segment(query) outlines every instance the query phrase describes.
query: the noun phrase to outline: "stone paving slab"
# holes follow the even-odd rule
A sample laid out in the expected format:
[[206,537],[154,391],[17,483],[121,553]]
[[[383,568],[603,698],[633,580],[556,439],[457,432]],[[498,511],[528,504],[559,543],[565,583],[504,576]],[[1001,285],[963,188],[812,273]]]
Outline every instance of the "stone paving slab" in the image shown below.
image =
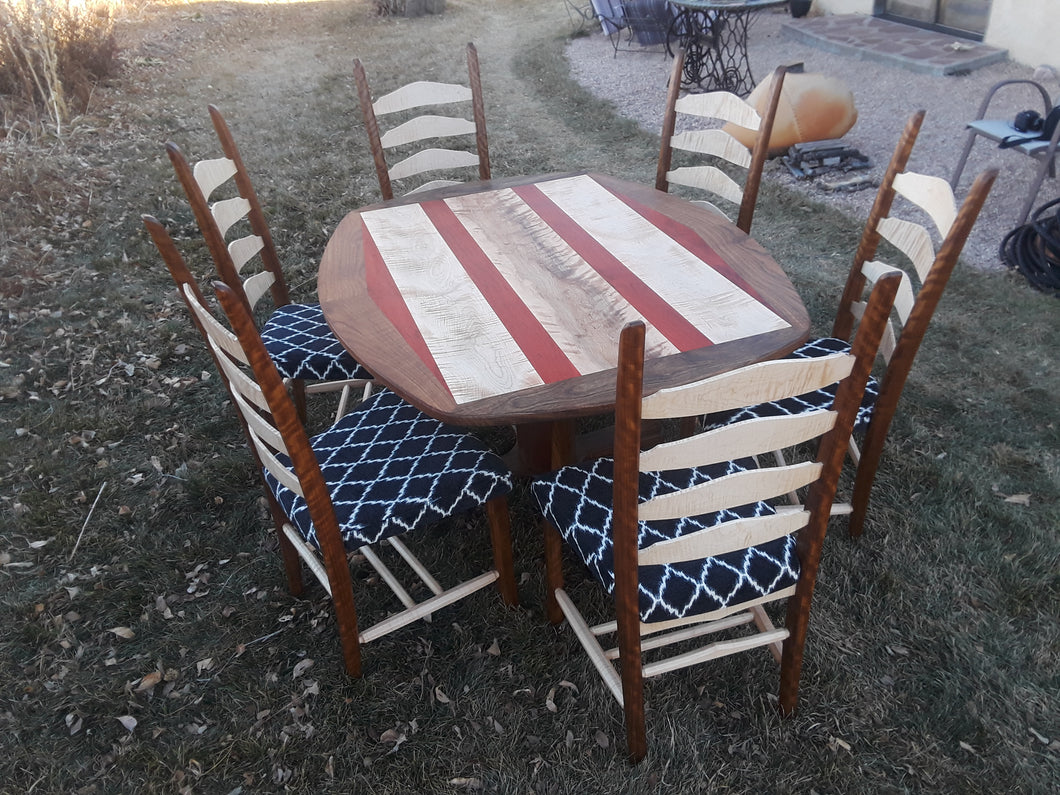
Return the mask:
[[938,75],[961,74],[1007,59],[1007,51],[978,42],[865,15],[825,15],[811,18],[790,19],[781,26],[784,35],[825,50],[864,60],[880,61],[921,73]]

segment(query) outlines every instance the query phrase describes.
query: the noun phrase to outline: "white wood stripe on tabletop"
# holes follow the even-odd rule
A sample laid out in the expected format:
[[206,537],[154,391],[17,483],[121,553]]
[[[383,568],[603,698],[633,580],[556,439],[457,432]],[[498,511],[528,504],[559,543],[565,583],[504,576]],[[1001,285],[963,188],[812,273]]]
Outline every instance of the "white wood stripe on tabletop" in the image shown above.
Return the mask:
[[[552,229],[511,189],[450,198],[445,201],[478,245],[523,302],[582,374],[594,373],[617,366],[617,340],[624,325],[640,319],[640,314]],[[677,348],[651,327],[647,333],[646,350],[649,356],[663,356],[678,352]]]
[[[686,249],[588,176],[583,175],[538,183],[540,190],[572,219],[664,300],[715,342],[725,342],[789,327],[788,323]],[[657,267],[660,261],[666,261],[666,268]]]
[[[543,383],[501,321],[467,276],[456,255],[452,252],[419,205],[408,205],[363,212],[361,217],[457,403],[515,391]],[[478,343],[483,339],[492,340],[488,347]]]

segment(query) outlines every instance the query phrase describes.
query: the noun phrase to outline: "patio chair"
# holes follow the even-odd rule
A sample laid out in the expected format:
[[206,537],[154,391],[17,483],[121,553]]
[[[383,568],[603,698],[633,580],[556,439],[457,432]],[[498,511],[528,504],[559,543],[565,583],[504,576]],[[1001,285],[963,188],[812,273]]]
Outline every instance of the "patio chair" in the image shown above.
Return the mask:
[[[671,183],[704,190],[739,207],[736,225],[746,233],[750,232],[763,170],[768,154],[769,142],[784,82],[785,67],[777,67],[771,81],[772,89],[765,114],[761,116],[750,103],[730,92],[713,92],[687,95],[679,98],[685,51],[679,50],[675,56],[670,78],[662,129],[655,188],[668,193]],[[697,125],[703,120],[728,122],[759,133],[751,150],[723,129],[694,127],[677,132],[677,114],[695,118]],[[713,163],[672,168],[675,149],[706,155],[748,170],[742,185]],[[723,211],[709,201],[696,201],[696,203],[725,215]]]
[[587,26],[597,19],[595,9],[591,0],[564,0],[567,12],[571,25],[571,29],[572,35],[581,33],[585,31]]
[[[266,348],[282,376],[290,381],[300,416],[305,420],[305,394],[341,390],[337,415],[344,413],[353,387],[360,389],[362,397],[368,397],[372,388],[372,375],[357,363],[329,329],[319,303],[293,303],[290,298],[280,261],[259,201],[234,139],[220,111],[211,104],[208,110],[223,153],[221,158],[197,161],[193,166],[174,142],[166,143],[167,153],[183,188],[220,278],[239,296],[252,314],[265,293],[269,293],[274,307],[260,329]],[[229,197],[209,203],[213,193],[230,181]],[[245,278],[242,272],[256,258],[257,268]],[[226,240],[226,234],[237,229],[241,236]]]
[[[364,67],[359,59],[354,60],[354,74],[361,109],[383,198],[387,200],[394,198],[393,181],[406,179],[430,172],[476,167],[479,179],[490,179],[490,159],[477,51],[473,43],[468,43],[466,50],[470,87],[457,84],[419,81],[408,84],[379,98],[373,102]],[[430,148],[420,149],[408,154],[410,145],[421,145],[422,141],[466,135],[474,135],[473,149]],[[435,112],[437,106],[470,101],[472,119],[453,115],[442,116],[427,114],[408,117],[426,107]],[[381,134],[377,118],[396,113],[405,121]],[[459,184],[455,179],[434,179],[405,191],[411,193],[451,184]],[[405,155],[399,162],[388,165],[387,150],[398,149]]]
[[[565,618],[612,694],[624,706],[629,757],[636,763],[646,754],[644,678],[753,648],[766,647],[780,663],[780,709],[789,714],[796,706],[803,649],[823,539],[846,445],[898,283],[897,275],[883,276],[873,291],[851,351],[811,360],[783,359],[763,362],[693,383],[643,395],[644,325],[636,321],[621,334],[617,380],[614,457],[560,469],[531,483],[531,495],[545,519],[546,611],[553,624]],[[641,419],[674,419],[802,393],[809,385],[837,384],[836,405],[797,416],[750,420],[641,450]],[[613,597],[616,620],[591,626],[565,590],[561,562],[562,542]],[[818,440],[816,460],[759,469],[753,457],[781,446]],[[803,485],[810,488],[804,505],[774,507],[770,500]],[[763,605],[788,598],[786,627],[777,630]],[[694,639],[746,626],[754,632],[687,648]],[[675,642],[685,646],[682,653],[644,663]],[[617,647],[605,649],[599,638],[617,633]]]
[[[896,323],[889,323],[879,353],[885,367],[882,378],[871,380],[848,447],[857,469],[851,504],[836,504],[833,513],[850,513],[849,531],[852,536],[861,536],[874,479],[890,424],[925,333],[963,247],[998,172],[996,168],[979,174],[959,209],[946,180],[904,170],[926,112],[918,111],[910,117],[885,173],[856,252],[834,322],[831,337],[811,340],[792,353],[791,357],[817,357],[848,349],[850,336],[864,309],[862,298],[865,289],[885,274],[900,273],[901,283],[895,305]],[[835,390],[823,389],[794,398],[707,417],[707,426],[714,427],[753,416],[771,416],[815,410],[831,403]],[[892,214],[892,204],[898,195],[929,217],[943,241],[936,252],[930,229]],[[882,238],[892,244],[912,264],[912,275],[906,270],[875,259]],[[854,436],[864,435],[860,449]],[[914,289],[913,276],[920,282],[919,290]]]
[[616,58],[619,51],[638,52],[648,52],[643,48],[655,45],[666,45],[668,33],[674,16],[674,9],[664,0],[592,0],[592,5],[603,32],[608,36]]
[[[1014,152],[1031,157],[1038,162],[1016,224],[1020,226],[1026,222],[1046,175],[1055,179],[1058,144],[1060,140],[1060,124],[1056,124],[1051,133],[1042,138],[1039,130],[1018,131],[1013,124],[1017,112],[1028,108],[1028,103],[1037,104],[1040,99],[1042,110],[1039,117],[1046,119],[1054,105],[1060,106],[1060,97],[1054,104],[1044,86],[1032,80],[1013,79],[999,82],[989,89],[979,107],[975,119],[967,124],[968,132],[964,146],[950,181],[950,187],[956,190],[975,141],[980,137],[999,144],[1003,142]],[[1007,98],[1006,106],[1007,118],[986,118],[994,101],[1003,96]]]
[[[504,463],[473,436],[429,418],[386,389],[373,394],[323,432],[309,439],[283,382],[242,299],[229,287],[217,281],[213,286],[236,334],[220,323],[203,302],[202,295],[164,228],[152,217],[143,218],[219,368],[261,472],[278,535],[289,588],[296,597],[303,591],[301,560],[333,599],[346,670],[352,677],[361,675],[361,646],[405,626],[496,582],[505,604],[517,604],[506,496],[512,488],[511,475]],[[493,567],[446,590],[407,545],[401,536],[484,505],[489,518]],[[366,628],[360,628],[347,555],[359,551],[401,602],[403,609]],[[394,549],[432,594],[418,603],[390,569],[375,547],[384,542]]]

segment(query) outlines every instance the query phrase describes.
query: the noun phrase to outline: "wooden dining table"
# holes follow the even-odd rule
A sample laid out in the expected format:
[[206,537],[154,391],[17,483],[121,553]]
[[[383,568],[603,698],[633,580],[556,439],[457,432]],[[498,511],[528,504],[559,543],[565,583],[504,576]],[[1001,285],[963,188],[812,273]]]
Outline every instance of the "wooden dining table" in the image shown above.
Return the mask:
[[717,213],[652,188],[593,172],[477,181],[414,194],[350,212],[333,231],[323,255],[318,276],[319,296],[327,323],[353,356],[381,382],[428,415],[460,426],[517,426],[516,469],[541,472],[571,456],[574,420],[614,409],[618,334],[632,320],[643,320],[647,327],[644,380],[645,394],[788,353],[808,337],[809,319],[804,305],[783,271],[762,246]]

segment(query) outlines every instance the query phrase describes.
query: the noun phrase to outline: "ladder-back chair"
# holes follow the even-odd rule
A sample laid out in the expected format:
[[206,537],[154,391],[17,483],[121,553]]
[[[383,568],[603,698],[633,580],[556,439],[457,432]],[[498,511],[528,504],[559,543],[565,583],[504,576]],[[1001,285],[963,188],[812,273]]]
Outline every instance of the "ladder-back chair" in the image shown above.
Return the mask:
[[[852,435],[848,450],[857,469],[851,503],[835,505],[834,513],[850,513],[849,532],[856,537],[862,533],[872,487],[888,431],[919,347],[966,240],[997,175],[997,168],[979,174],[959,209],[947,180],[906,170],[906,165],[926,112],[918,111],[910,117],[885,173],[857,249],[839,305],[831,337],[812,339],[790,355],[794,357],[821,356],[849,348],[848,340],[864,309],[863,294],[883,274],[898,273],[901,279],[892,322],[888,324],[879,353],[885,368],[881,378],[871,380],[855,426],[855,435],[865,434],[860,448]],[[736,412],[706,418],[711,427],[747,417],[802,412],[830,404],[835,391],[824,389],[788,400],[748,407]],[[937,252],[928,227],[900,218],[891,211],[897,196],[919,209],[931,220],[942,240]],[[890,243],[907,258],[911,271],[875,259],[882,239]],[[921,284],[916,290],[913,277]]]
[[[505,604],[517,604],[506,496],[512,488],[511,474],[502,461],[473,436],[428,417],[385,389],[361,402],[325,431],[309,439],[285,386],[240,295],[221,282],[213,284],[235,333],[227,328],[206,308],[195,282],[164,228],[152,217],[143,218],[219,368],[261,472],[278,535],[289,587],[295,596],[303,592],[302,561],[331,597],[334,605],[346,670],[354,677],[361,674],[361,645],[409,624],[496,582]],[[445,589],[402,539],[402,535],[484,505],[488,514],[494,566],[476,577]],[[402,603],[403,609],[366,628],[360,628],[347,554],[358,550]],[[374,547],[385,541],[405,561],[432,595],[417,603]]]
[[[235,292],[253,315],[260,299],[268,292],[274,307],[260,329],[266,348],[284,379],[290,379],[301,418],[305,418],[305,394],[342,389],[338,413],[345,411],[351,387],[361,388],[363,398],[371,392],[371,374],[360,366],[329,329],[319,303],[292,303],[279,258],[259,201],[232,134],[219,110],[213,104],[207,108],[224,156],[196,162],[193,166],[174,142],[166,143],[166,150],[185,193],[221,280]],[[215,192],[228,184],[227,196],[210,202]],[[233,239],[225,239],[231,231]]]
[[[393,181],[406,179],[430,172],[476,167],[479,180],[490,179],[490,163],[484,106],[477,51],[473,43],[468,43],[466,48],[469,85],[424,81],[410,83],[373,101],[365,70],[359,58],[353,62],[359,101],[383,199],[394,199]],[[473,135],[473,148],[420,148],[423,141]],[[471,119],[455,115],[436,115],[438,106],[471,102]],[[442,178],[429,180],[403,192],[411,193],[451,184],[457,184],[457,180]],[[380,134],[378,118],[396,113],[403,121]],[[387,152],[392,149],[397,150],[403,158],[392,165],[388,165]],[[433,112],[424,113],[425,108]]]
[[[732,93],[720,91],[698,94],[688,94],[679,98],[685,53],[680,49],[675,57],[670,79],[663,122],[655,188],[667,193],[671,184],[682,185],[706,191],[739,207],[736,225],[746,233],[750,232],[763,170],[768,155],[769,143],[782,90],[786,67],[778,67],[773,74],[772,87],[765,114],[761,116],[751,104]],[[748,170],[742,185],[712,162],[672,168],[675,149],[708,156]],[[677,113],[696,122],[726,122],[758,132],[753,149],[749,151],[747,147],[722,128],[689,127],[682,118],[682,129],[677,131]],[[696,202],[725,215],[717,206],[707,201]]]
[[[619,349],[614,456],[560,469],[533,482],[530,492],[545,519],[546,609],[553,624],[565,618],[613,695],[624,707],[629,755],[636,762],[646,753],[643,678],[763,645],[781,662],[780,707],[786,714],[795,710],[803,649],[820,553],[846,445],[898,283],[897,275],[882,276],[871,296],[851,352],[810,360],[783,359],[760,363],[694,383],[646,395],[642,394],[644,327],[639,321],[623,330]],[[798,394],[826,384],[839,384],[835,405],[804,414],[745,421],[641,450],[641,420],[684,418]],[[614,598],[616,620],[591,626],[563,588],[562,541]],[[753,457],[784,446],[820,439],[817,460],[759,468]],[[756,632],[703,645],[683,653],[644,663],[665,647],[751,624]],[[762,606],[788,597],[787,626],[777,630]],[[774,507],[770,500],[801,487],[810,487],[804,505]],[[605,650],[599,638],[616,634],[617,646]]]

